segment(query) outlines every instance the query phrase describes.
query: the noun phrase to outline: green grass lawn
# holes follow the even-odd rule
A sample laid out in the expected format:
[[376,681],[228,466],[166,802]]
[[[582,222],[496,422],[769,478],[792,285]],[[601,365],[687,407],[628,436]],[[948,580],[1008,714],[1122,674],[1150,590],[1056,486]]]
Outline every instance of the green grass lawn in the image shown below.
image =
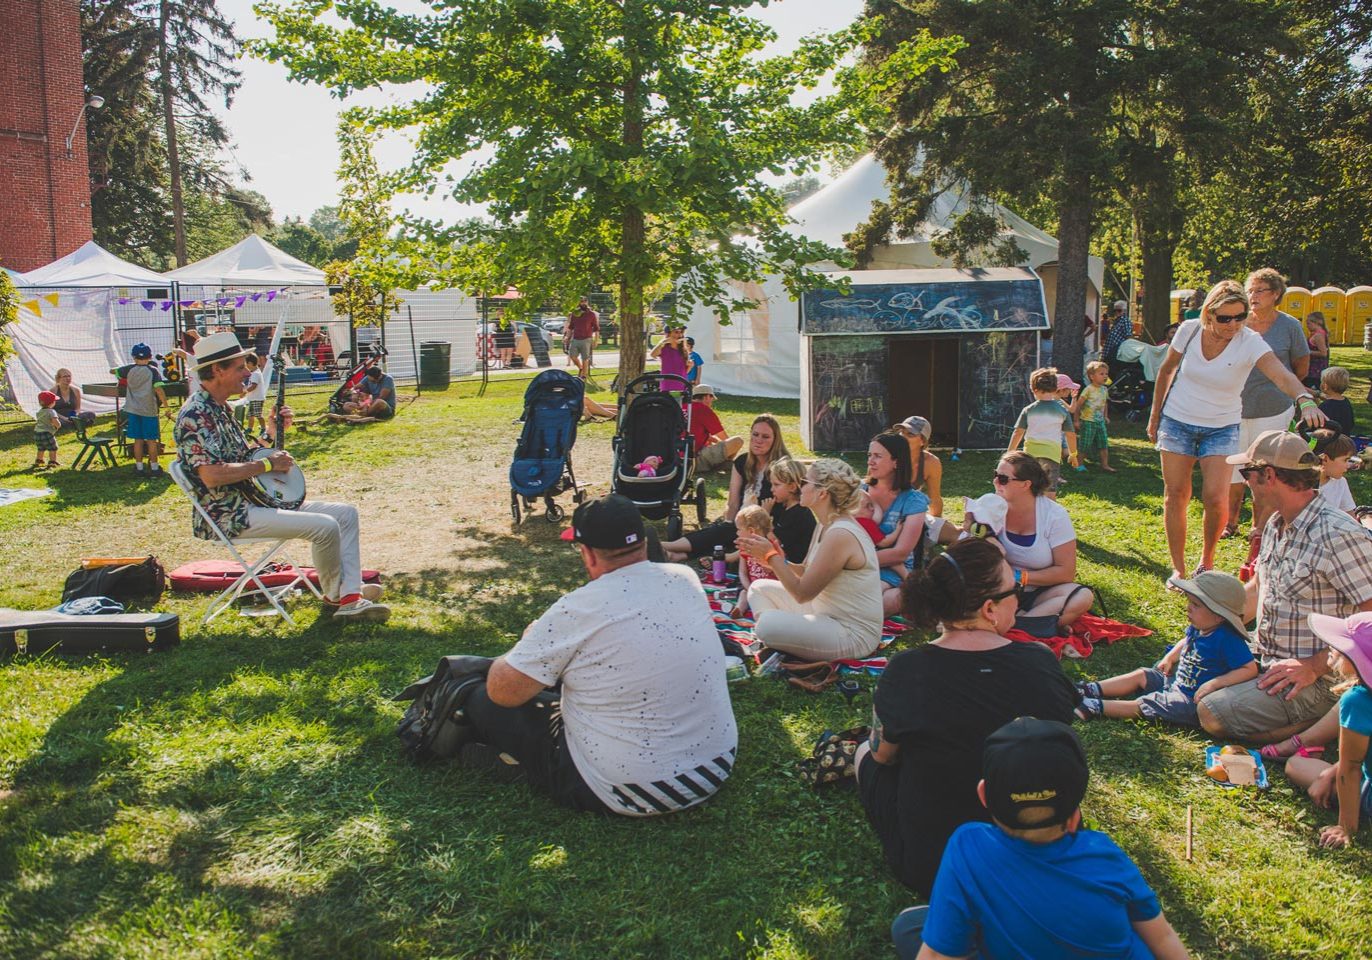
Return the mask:
[[[756,678],[731,687],[742,740],[737,771],[719,796],[691,813],[649,822],[607,820],[560,811],[522,786],[499,786],[452,766],[417,769],[399,756],[393,732],[401,707],[388,699],[447,652],[500,654],[553,599],[584,580],[577,560],[540,516],[511,528],[506,475],[523,384],[497,384],[480,400],[467,384],[419,399],[390,424],[313,430],[294,439],[315,496],[355,501],[364,513],[364,562],[387,572],[394,615],[388,625],[338,628],[299,603],[299,627],[229,614],[202,629],[206,598],[168,595],[158,607],[182,614],[183,645],[167,653],[104,658],[20,657],[0,663],[0,957],[887,957],[889,921],[911,898],[888,874],[853,792],[804,788],[793,769],[821,729],[866,722],[870,697],[811,696]],[[1321,852],[1314,839],[1327,821],[1279,776],[1265,795],[1221,790],[1203,777],[1202,736],[1143,723],[1102,721],[1081,727],[1094,770],[1085,810],[1088,825],[1109,831],[1139,863],[1193,954],[1206,957],[1362,956],[1372,938],[1366,835],[1351,851]],[[167,566],[220,555],[189,535],[189,504],[166,481],[136,480],[128,469],[32,476],[30,431],[21,427],[0,435],[0,487],[51,485],[56,495],[0,509],[0,606],[49,608],[81,555],[156,553]],[[1070,676],[1106,676],[1152,662],[1184,627],[1184,603],[1161,587],[1167,568],[1157,458],[1134,425],[1115,431],[1116,476],[1071,474],[1063,499],[1078,526],[1082,577],[1102,594],[1112,615],[1153,628],[1155,637],[1123,642],[1065,667]],[[945,469],[949,515],[960,515],[960,495],[988,492],[995,454],[970,452]],[[610,424],[584,427],[575,454],[578,475],[600,493],[608,487]],[[793,452],[801,452],[796,402],[722,399],[720,414],[737,431],[762,409],[779,414]],[[1369,363],[1361,350],[1339,350],[1335,358],[1354,368],[1361,417]],[[1195,813],[1195,859],[1184,860],[1186,807]],[[1372,503],[1372,475],[1350,476],[1358,500]],[[1242,548],[1233,540],[1222,545],[1222,565],[1237,568]],[[76,444],[63,435],[62,461],[71,462]]]

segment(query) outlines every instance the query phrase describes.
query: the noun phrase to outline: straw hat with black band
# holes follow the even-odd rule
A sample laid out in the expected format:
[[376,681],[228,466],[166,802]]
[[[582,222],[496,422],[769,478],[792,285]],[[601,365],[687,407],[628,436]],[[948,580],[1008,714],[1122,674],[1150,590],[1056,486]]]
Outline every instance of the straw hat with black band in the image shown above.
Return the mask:
[[205,336],[196,342],[193,355],[193,368],[198,373],[213,364],[230,360],[245,356],[253,351],[242,346],[236,335],[230,332],[221,332]]

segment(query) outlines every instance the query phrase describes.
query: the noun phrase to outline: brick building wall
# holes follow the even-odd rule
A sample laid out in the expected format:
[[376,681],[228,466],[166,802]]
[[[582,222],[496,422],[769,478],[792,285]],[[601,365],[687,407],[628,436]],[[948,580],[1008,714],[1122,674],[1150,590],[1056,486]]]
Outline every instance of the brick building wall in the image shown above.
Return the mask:
[[64,143],[85,103],[78,0],[0,0],[0,265],[19,272],[29,271],[67,254],[92,238],[89,177],[84,116],[73,138],[70,157]]

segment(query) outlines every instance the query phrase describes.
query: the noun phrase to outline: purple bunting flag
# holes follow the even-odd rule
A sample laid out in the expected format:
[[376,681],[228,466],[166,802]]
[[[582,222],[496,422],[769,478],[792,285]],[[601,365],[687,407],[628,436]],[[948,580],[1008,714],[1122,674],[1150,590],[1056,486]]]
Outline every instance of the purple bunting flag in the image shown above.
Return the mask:
[[117,303],[121,305],[125,305],[132,302],[130,298],[126,298],[120,297],[122,298],[118,298]]
[[267,301],[270,302],[274,300],[280,291],[273,290],[268,292],[266,296]]
[[192,300],[180,300],[182,301],[177,301],[178,305],[183,308],[188,308],[193,306],[197,302]]
[[170,309],[174,305],[173,301],[162,301],[161,304],[161,308],[164,312]]
[[155,301],[148,300],[141,300],[140,305],[147,311],[151,312],[156,305]]
[[263,294],[260,292],[250,295],[250,299],[254,302],[258,302]]
[[239,308],[243,307],[247,299],[247,296],[239,296],[235,298],[235,307]]

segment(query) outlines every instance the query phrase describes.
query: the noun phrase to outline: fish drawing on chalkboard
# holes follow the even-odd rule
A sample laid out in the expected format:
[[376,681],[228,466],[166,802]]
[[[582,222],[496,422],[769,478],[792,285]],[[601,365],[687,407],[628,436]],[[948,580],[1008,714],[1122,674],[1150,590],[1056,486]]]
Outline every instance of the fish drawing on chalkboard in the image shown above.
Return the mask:
[[867,299],[857,299],[844,297],[821,301],[820,306],[826,309],[848,311],[855,309],[869,309],[879,305],[879,301]]
[[887,302],[887,306],[893,309],[906,311],[923,310],[922,294],[917,296],[907,291],[893,295]]

